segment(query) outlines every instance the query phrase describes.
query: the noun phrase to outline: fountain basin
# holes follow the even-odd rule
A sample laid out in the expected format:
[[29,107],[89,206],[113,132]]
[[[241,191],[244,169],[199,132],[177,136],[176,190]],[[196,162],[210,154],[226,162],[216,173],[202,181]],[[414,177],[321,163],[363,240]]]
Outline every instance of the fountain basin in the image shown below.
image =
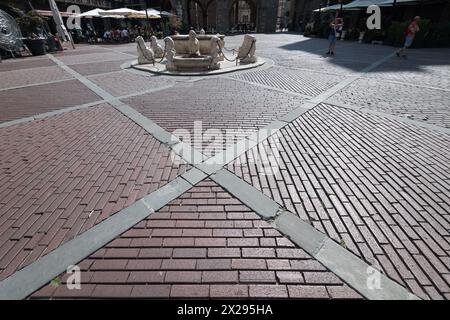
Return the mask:
[[[174,48],[178,55],[188,54],[188,45],[189,35],[175,35],[170,37],[174,40]],[[200,50],[200,55],[210,55],[212,50],[211,45],[211,39],[213,35],[196,35],[199,42]],[[223,48],[225,44],[225,36],[218,34],[214,36],[219,37],[220,41],[220,46]]]
[[183,71],[191,71],[195,70],[202,71],[208,70],[212,60],[211,56],[204,55],[194,56],[187,55],[183,55],[181,56],[176,56],[173,58],[173,62],[178,70]]

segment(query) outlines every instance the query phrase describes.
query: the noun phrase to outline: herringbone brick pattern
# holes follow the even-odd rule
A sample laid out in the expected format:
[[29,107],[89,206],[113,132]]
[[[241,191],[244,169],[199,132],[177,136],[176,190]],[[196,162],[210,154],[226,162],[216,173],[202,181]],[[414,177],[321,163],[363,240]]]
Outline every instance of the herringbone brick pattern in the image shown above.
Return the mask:
[[[450,180],[449,136],[369,115],[328,105],[321,105],[306,113],[266,142],[253,149],[228,166],[231,171],[291,210],[368,262],[380,266],[388,276],[408,287],[417,295],[435,299],[449,297],[450,289],[450,200],[449,196]],[[277,161],[263,171],[255,160],[261,153],[274,155]]]
[[27,69],[21,69],[10,71],[6,71],[0,72],[0,89],[3,89],[39,83],[61,80],[69,79],[73,77],[58,66],[52,66],[48,67],[43,67]]
[[122,209],[155,190],[185,171],[186,167],[179,158],[172,159],[169,149],[150,136],[139,126],[111,107],[104,105],[85,110],[67,113],[42,120],[1,129],[0,154],[0,280],[4,278]]
[[271,90],[263,90],[249,84],[221,78],[203,80],[183,86],[179,85],[173,88],[162,91],[130,98],[124,101],[147,117],[155,122],[165,129],[185,139],[187,134],[193,146],[208,155],[212,155],[233,144],[240,139],[279,118],[302,104],[304,99]]
[[382,112],[407,118],[447,128],[450,128],[450,91],[446,91],[430,88],[421,88],[412,86],[408,83],[395,83],[367,78],[363,78],[356,81],[334,95],[327,101],[341,105],[350,106],[357,108],[365,107],[371,110]]
[[32,116],[43,113],[58,110],[100,100],[100,97],[76,80],[69,80],[61,82],[14,89],[0,92],[0,123],[4,122]]
[[282,67],[272,67],[271,69],[256,71],[234,75],[232,77],[250,82],[264,85],[310,96],[316,96],[337,84],[345,76],[340,76],[336,75],[319,73],[312,71],[303,70],[302,72],[288,68]]
[[97,74],[106,73],[110,72],[121,71],[121,65],[130,59],[126,59],[124,60],[120,60],[106,61],[102,63],[95,62],[91,63],[88,60],[86,63],[73,65],[72,64],[71,68],[82,75],[87,76]]
[[135,74],[128,71],[122,71],[103,75],[99,74],[88,77],[89,79],[114,96],[119,96],[123,95],[139,93],[146,90],[159,88],[175,84],[173,78],[167,77],[148,76]]

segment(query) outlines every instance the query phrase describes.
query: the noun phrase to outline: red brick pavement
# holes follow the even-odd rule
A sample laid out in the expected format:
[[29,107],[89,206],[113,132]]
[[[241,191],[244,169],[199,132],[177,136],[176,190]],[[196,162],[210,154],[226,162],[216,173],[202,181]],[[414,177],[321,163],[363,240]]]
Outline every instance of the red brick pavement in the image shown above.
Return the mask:
[[41,120],[0,129],[0,217],[0,280],[4,278],[96,224],[107,218],[114,213],[155,190],[185,171],[187,166],[172,163],[169,149],[161,144],[133,122],[111,107],[105,105],[74,112],[70,112]]
[[[450,298],[450,181],[448,177],[450,170],[449,147],[450,141],[448,136],[367,114],[327,105],[321,105],[308,112],[274,136],[268,143],[261,144],[229,165],[229,169],[260,190],[304,219],[311,221],[314,226],[342,244],[369,263],[381,266],[386,274],[400,283],[407,286],[417,295],[435,299]],[[280,171],[265,172],[252,161],[269,148],[278,145]]]
[[136,94],[146,90],[154,89],[172,85],[174,82],[173,78],[167,77],[162,77],[147,75],[141,75],[129,72],[124,70],[124,71],[102,75],[101,74],[89,76],[89,79],[114,96],[120,96],[130,94]]
[[283,237],[244,205],[211,181],[204,181],[166,206],[120,236],[79,264],[82,270],[81,279],[81,290],[68,290],[65,284],[66,276],[62,276],[62,285],[55,287],[48,285],[33,294],[31,298],[165,298],[169,297],[204,298],[361,298],[358,294],[301,249],[296,248],[289,240]]
[[0,64],[0,72],[25,69],[42,67],[51,66],[55,66],[55,63],[46,56],[41,56],[39,57],[30,57],[18,59],[11,59],[3,60]]
[[[68,79],[73,78],[72,76],[61,68],[57,66],[50,66],[48,67],[43,67],[27,69],[21,69],[9,71],[0,72],[0,89],[10,88],[15,87],[53,81]],[[19,103],[20,99],[17,99],[18,103]]]
[[119,71],[121,70],[120,66],[124,63],[131,60],[126,58],[126,60],[122,60],[106,61],[102,63],[95,62],[90,64],[88,60],[83,64],[78,64],[70,66],[70,68],[81,74],[85,76],[110,72]]
[[[191,143],[206,154],[211,155],[233,144],[238,140],[281,117],[293,109],[301,105],[304,99],[275,91],[259,88],[249,84],[222,78],[213,78],[206,80],[202,80],[191,84],[179,85],[171,89],[130,98],[125,100],[126,103],[170,132],[183,129],[191,134]],[[196,133],[196,140],[194,140],[194,121],[201,121],[201,132]],[[227,129],[230,134],[236,134],[235,138],[227,139]],[[214,129],[209,137],[205,131],[209,129]],[[201,138],[203,133],[203,143],[196,144]],[[223,138],[218,138],[217,131]]]
[[100,100],[102,99],[78,81],[76,79],[67,81],[50,84],[40,85],[4,91],[0,92],[0,123],[51,111],[62,109]]

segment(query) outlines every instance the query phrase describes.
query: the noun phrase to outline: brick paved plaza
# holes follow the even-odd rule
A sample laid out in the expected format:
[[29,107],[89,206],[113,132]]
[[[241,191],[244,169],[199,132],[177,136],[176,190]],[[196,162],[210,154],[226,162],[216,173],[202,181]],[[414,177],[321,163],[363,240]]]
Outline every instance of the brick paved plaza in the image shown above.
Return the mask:
[[[338,42],[336,57],[324,56],[328,44],[322,39],[310,39],[294,34],[257,34],[257,55],[267,59],[263,66],[234,73],[201,77],[161,76],[129,68],[130,62],[136,58],[135,44],[93,46],[79,45],[77,49],[51,55],[3,61],[0,65],[0,298],[19,299],[94,298],[179,298],[450,299],[450,49],[411,50],[407,59],[396,58],[393,47]],[[73,274],[65,271],[74,264],[81,272],[81,288],[69,289]],[[238,48],[243,36],[229,36],[226,41],[227,48]]]

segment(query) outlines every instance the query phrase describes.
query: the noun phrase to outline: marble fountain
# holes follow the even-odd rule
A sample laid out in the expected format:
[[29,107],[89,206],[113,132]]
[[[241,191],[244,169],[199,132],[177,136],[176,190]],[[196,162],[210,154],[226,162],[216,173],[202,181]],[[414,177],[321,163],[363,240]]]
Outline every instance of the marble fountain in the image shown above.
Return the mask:
[[225,36],[220,34],[212,35],[208,34],[198,34],[192,29],[188,35],[176,35],[164,38],[164,48],[157,43],[156,37],[151,37],[150,46],[146,45],[142,37],[136,38],[138,56],[138,60],[132,63],[132,67],[139,70],[161,74],[176,75],[211,75],[236,71],[253,68],[263,65],[265,61],[264,59],[255,55],[256,49],[256,37],[249,35],[245,35],[241,46],[232,53],[226,54],[222,51],[225,47]]

